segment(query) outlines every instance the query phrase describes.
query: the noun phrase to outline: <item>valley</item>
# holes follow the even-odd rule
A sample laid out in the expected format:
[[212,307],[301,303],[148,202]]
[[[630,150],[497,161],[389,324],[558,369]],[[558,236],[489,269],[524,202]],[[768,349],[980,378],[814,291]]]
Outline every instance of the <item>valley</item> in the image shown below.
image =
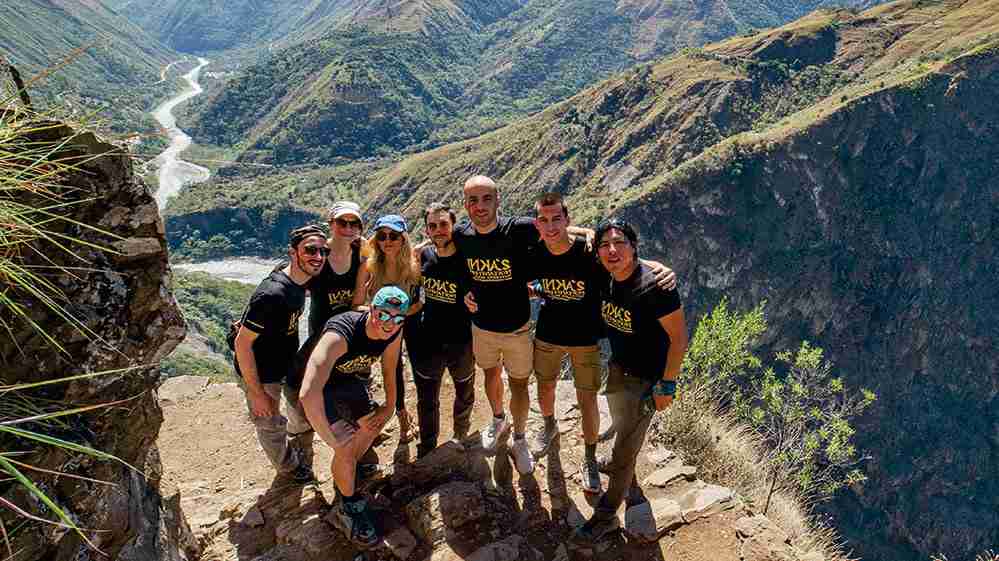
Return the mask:
[[[29,1],[0,7],[0,52],[30,76],[59,68],[32,90],[41,105],[78,107],[76,115],[104,114],[110,135],[140,134],[136,152],[157,170],[156,201],[164,221],[176,295],[188,320],[188,337],[162,365],[168,375],[195,374],[226,382],[232,374],[220,332],[284,250],[286,231],[308,222],[324,222],[326,207],[339,198],[359,201],[367,219],[398,211],[414,226],[428,203],[443,201],[460,210],[462,182],[473,173],[498,180],[504,213],[530,214],[535,197],[550,190],[564,195],[574,224],[592,227],[608,215],[628,219],[640,230],[642,257],[663,261],[676,270],[691,332],[720,301],[745,311],[765,301],[769,329],[756,351],[766,357],[802,339],[820,345],[848,385],[873,389],[880,398],[855,426],[867,481],[817,506],[816,515],[844,538],[847,550],[863,560],[908,561],[945,553],[949,561],[966,561],[999,543],[999,368],[992,349],[999,340],[999,251],[999,0],[804,1],[768,0],[288,0],[167,0]],[[216,161],[199,164],[191,149]]]

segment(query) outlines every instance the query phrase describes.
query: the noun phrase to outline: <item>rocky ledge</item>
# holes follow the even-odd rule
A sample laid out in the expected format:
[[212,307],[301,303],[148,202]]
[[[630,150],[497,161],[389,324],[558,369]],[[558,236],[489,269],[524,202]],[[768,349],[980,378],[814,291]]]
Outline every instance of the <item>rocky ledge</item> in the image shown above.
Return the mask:
[[[166,470],[184,492],[184,507],[208,560],[303,561],[311,559],[378,560],[487,561],[597,559],[660,560],[664,558],[821,561],[821,555],[804,550],[770,520],[758,514],[731,489],[696,479],[696,467],[685,465],[677,455],[664,449],[651,449],[641,457],[645,499],[620,514],[628,532],[590,547],[574,546],[568,537],[592,512],[594,499],[582,493],[577,480],[579,447],[571,443],[579,421],[570,407],[560,411],[562,438],[549,457],[540,461],[533,476],[517,476],[504,449],[488,458],[473,439],[465,443],[447,442],[422,460],[406,462],[411,446],[399,446],[393,434],[376,448],[383,462],[398,460],[363,486],[384,521],[385,543],[364,552],[349,544],[330,515],[335,494],[328,470],[329,451],[317,441],[317,473],[323,481],[315,486],[298,487],[272,478],[260,452],[253,450],[252,426],[242,418],[243,396],[236,384],[208,384],[208,379],[188,376],[167,380],[160,390],[166,418],[163,434]],[[167,452],[167,442],[189,441],[201,433],[219,438],[201,453],[187,449],[183,455],[208,455],[190,466]]]

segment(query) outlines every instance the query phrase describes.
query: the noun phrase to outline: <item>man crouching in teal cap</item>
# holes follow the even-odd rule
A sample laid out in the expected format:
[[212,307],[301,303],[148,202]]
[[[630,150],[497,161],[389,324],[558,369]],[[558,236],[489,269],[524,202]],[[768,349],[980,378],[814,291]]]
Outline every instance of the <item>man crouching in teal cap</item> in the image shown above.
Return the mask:
[[[306,365],[299,398],[315,431],[334,451],[331,471],[342,502],[335,510],[335,519],[350,540],[362,547],[372,547],[381,541],[381,532],[373,520],[367,502],[355,489],[357,461],[369,448],[393,413],[397,388],[394,374],[400,357],[402,325],[410,304],[409,296],[398,287],[389,285],[380,289],[373,297],[370,310],[345,312],[332,317],[326,324],[323,332]],[[373,401],[368,390],[369,367],[380,358],[386,402],[380,405]]]

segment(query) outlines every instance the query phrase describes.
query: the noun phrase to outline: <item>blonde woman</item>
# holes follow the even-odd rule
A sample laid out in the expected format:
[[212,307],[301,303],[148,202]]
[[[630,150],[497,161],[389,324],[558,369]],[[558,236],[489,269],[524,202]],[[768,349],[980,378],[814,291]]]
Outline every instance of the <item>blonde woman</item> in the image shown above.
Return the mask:
[[[374,235],[366,242],[368,258],[362,262],[357,278],[357,286],[354,292],[353,307],[358,308],[370,305],[372,296],[380,289],[388,284],[398,286],[409,294],[413,303],[409,308],[407,317],[418,313],[422,307],[418,293],[420,286],[420,268],[414,259],[406,221],[401,215],[387,215],[378,219],[374,225]],[[396,412],[399,418],[400,432],[400,442],[405,443],[414,439],[414,425],[405,405],[405,387],[402,361],[398,361],[396,372]]]

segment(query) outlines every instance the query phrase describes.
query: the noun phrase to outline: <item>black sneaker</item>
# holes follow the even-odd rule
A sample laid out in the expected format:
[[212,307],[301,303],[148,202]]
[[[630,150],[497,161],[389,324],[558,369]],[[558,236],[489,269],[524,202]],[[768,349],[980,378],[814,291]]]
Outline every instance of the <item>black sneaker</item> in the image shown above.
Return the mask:
[[310,466],[304,465],[300,465],[291,472],[291,478],[296,484],[303,485],[314,483],[317,481],[313,470]]
[[367,548],[372,547],[379,543],[380,537],[372,519],[365,498],[351,503],[342,500],[340,507],[336,509],[335,521],[350,541],[361,547]]
[[596,512],[593,516],[582,525],[575,529],[572,536],[572,541],[580,543],[594,543],[598,542],[610,534],[620,529],[620,522],[617,516]]
[[359,482],[375,478],[383,472],[383,465],[376,463],[358,463],[356,466],[356,480]]

